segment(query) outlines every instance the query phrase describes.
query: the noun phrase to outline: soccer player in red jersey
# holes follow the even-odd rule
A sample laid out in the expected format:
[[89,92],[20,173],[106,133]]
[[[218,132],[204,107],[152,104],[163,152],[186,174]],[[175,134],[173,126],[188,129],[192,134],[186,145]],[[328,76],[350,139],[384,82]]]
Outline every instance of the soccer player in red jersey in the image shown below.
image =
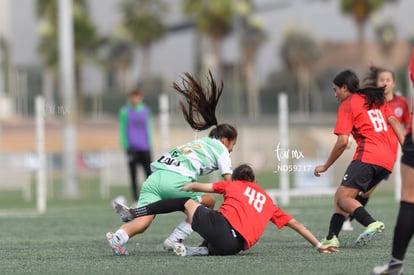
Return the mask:
[[210,184],[191,182],[183,186],[182,190],[189,191],[197,191],[223,194],[224,200],[221,206],[216,210],[209,209],[189,198],[165,199],[140,208],[132,209],[118,203],[116,208],[123,221],[131,220],[137,217],[179,211],[184,211],[191,221],[193,230],[199,233],[204,240],[203,244],[198,247],[187,247],[180,243],[175,243],[175,251],[177,255],[186,256],[219,255],[233,255],[250,248],[258,241],[270,221],[280,228],[287,226],[299,233],[321,253],[328,253],[338,251],[333,245],[322,245],[314,235],[302,224],[274,204],[271,198],[260,186],[255,183],[255,174],[250,166],[243,164],[234,169],[232,176],[232,181],[221,181]]
[[[390,107],[393,112],[395,116],[402,125],[407,126],[410,120],[410,115],[407,100],[404,96],[397,95],[394,91],[396,85],[395,80],[395,75],[393,71],[389,69],[374,66],[370,66],[368,75],[364,79],[364,86],[370,86],[385,87],[384,93],[385,97],[385,100]],[[356,199],[364,206],[367,204],[370,196],[375,189],[375,187],[369,191],[365,193],[361,193],[357,195]],[[399,145],[398,140],[394,133],[390,131],[391,138],[393,142],[394,154],[398,156],[399,149]],[[344,223],[343,228],[345,230],[353,230],[351,222],[352,220],[352,216],[349,216]]]
[[[403,263],[410,241],[414,234],[414,137],[412,134],[412,130],[414,126],[414,122],[411,113],[411,120],[407,128],[404,144],[402,149],[401,166],[402,188],[399,212],[394,231],[391,258],[390,262],[384,265],[375,267],[373,270],[373,274],[379,275],[384,274],[394,274],[399,275],[403,274]],[[414,48],[413,48],[409,67],[410,71],[410,77],[414,87]],[[414,97],[412,97],[412,105],[414,102]]]
[[345,219],[350,214],[361,224],[367,228],[356,240],[356,245],[365,245],[376,233],[384,231],[384,224],[374,219],[366,210],[360,202],[355,199],[360,191],[367,192],[391,173],[396,159],[389,131],[394,131],[401,145],[403,141],[403,131],[400,124],[385,101],[383,88],[370,87],[363,89],[359,89],[359,80],[353,71],[347,70],[338,74],[333,81],[333,89],[337,98],[340,102],[334,132],[337,136],[337,140],[328,158],[324,164],[315,167],[314,175],[318,177],[324,172],[328,170],[341,155],[347,147],[349,137],[351,133],[358,145],[352,160],[343,177],[341,184],[337,189],[334,199],[334,213],[331,217],[328,234],[322,244],[332,244],[339,247],[338,237]]

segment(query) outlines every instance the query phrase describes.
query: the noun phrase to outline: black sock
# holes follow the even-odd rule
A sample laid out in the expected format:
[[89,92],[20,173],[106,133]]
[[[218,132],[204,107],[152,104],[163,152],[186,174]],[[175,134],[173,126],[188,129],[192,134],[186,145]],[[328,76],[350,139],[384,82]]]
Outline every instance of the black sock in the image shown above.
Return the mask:
[[334,235],[338,237],[345,219],[345,216],[342,215],[337,213],[334,213],[331,218],[328,235],[326,236],[327,240],[328,240],[332,239]]
[[392,251],[392,257],[398,260],[403,260],[406,253],[407,248],[412,237],[414,233],[414,204],[402,201],[401,200],[399,212],[394,232]]
[[[359,194],[358,194],[355,199],[362,204],[363,207],[364,205],[364,208],[367,204],[369,200],[369,196],[368,198],[364,198]],[[348,217],[348,218],[351,222],[354,218],[352,214],[351,213]]]
[[369,196],[368,198],[364,198],[359,194],[358,194],[355,199],[363,205],[361,206],[366,206],[369,200]]
[[376,221],[372,217],[366,210],[363,206],[359,207],[352,213],[352,214],[357,221],[362,225],[366,227],[370,224]]
[[191,198],[187,197],[184,198],[166,199],[155,202],[140,208],[130,209],[130,213],[134,216],[134,218],[147,215],[153,215],[173,212],[177,211],[181,211],[183,212],[185,208],[184,205]]

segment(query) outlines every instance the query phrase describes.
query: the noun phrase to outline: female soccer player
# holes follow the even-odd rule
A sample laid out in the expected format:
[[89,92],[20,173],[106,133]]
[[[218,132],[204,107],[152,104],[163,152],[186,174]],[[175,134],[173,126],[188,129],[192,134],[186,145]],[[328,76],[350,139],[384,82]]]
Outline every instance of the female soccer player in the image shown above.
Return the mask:
[[224,201],[217,211],[205,208],[200,204],[189,198],[166,199],[135,209],[131,209],[121,204],[116,205],[122,220],[128,220],[147,215],[152,215],[179,211],[183,211],[189,218],[192,224],[192,228],[202,236],[204,241],[200,247],[187,247],[178,242],[173,245],[176,254],[182,256],[227,255],[232,255],[251,248],[259,239],[270,221],[279,228],[287,226],[299,233],[321,253],[328,253],[338,251],[333,245],[322,245],[314,235],[302,224],[283,211],[282,209],[275,205],[269,196],[255,181],[255,176],[251,167],[243,164],[234,169],[232,176],[232,181],[222,181],[208,184],[192,182],[185,184],[181,189],[188,192],[197,191],[223,194]]
[[[204,130],[214,125],[208,136],[174,148],[160,157],[151,164],[153,172],[145,181],[141,190],[137,206],[141,207],[166,198],[172,198],[189,197],[188,193],[181,190],[182,185],[190,181],[196,181],[200,175],[206,175],[216,170],[220,170],[221,174],[225,180],[230,180],[232,174],[230,155],[237,140],[237,130],[229,124],[218,124],[214,113],[224,85],[217,86],[210,72],[209,75],[209,90],[205,91],[198,81],[190,74],[186,73],[182,79],[183,88],[176,83],[172,86],[186,98],[188,108],[181,101],[181,108],[185,118],[192,128],[196,130]],[[124,246],[132,236],[143,232],[148,228],[156,215],[150,215],[141,217],[121,226],[115,233],[107,232],[107,239],[115,255],[127,255],[128,253]],[[164,249],[173,250],[172,243],[186,239],[193,231],[188,221],[183,221],[164,242]],[[215,200],[212,195],[199,192],[191,192],[190,197],[194,200],[210,208],[214,207]]]
[[[402,149],[401,166],[402,188],[399,212],[394,231],[392,250],[392,257],[389,263],[382,266],[378,266],[373,269],[373,274],[379,275],[384,274],[394,274],[399,275],[403,274],[403,261],[409,244],[414,234],[414,137],[412,133],[414,122],[412,115],[411,116],[411,120],[407,128],[404,144]],[[413,86],[414,86],[414,49],[413,47],[410,65],[410,75]],[[414,97],[412,97],[412,105],[414,102]]]
[[330,167],[343,153],[348,143],[349,134],[352,134],[358,145],[352,161],[344,174],[341,185],[337,189],[334,199],[334,213],[331,218],[327,238],[321,243],[339,246],[339,242],[337,238],[340,232],[346,216],[350,214],[367,229],[356,240],[356,245],[365,245],[376,233],[384,230],[384,223],[375,220],[355,198],[360,191],[367,192],[392,172],[396,156],[393,152],[393,146],[389,131],[394,131],[401,145],[403,141],[403,132],[400,124],[389,107],[385,102],[383,88],[370,87],[363,89],[359,89],[359,80],[353,71],[347,70],[338,74],[333,81],[333,87],[335,95],[340,102],[338,110],[337,120],[334,132],[337,136],[337,141],[324,165],[315,166],[314,175],[318,177]]
[[[395,80],[395,75],[393,71],[388,69],[374,66],[370,66],[368,75],[364,79],[364,85],[369,86],[385,87],[384,94],[385,96],[385,100],[390,107],[396,117],[400,123],[406,127],[409,123],[410,117],[408,105],[407,100],[404,96],[397,95],[394,91],[396,85]],[[365,193],[361,193],[357,195],[356,199],[364,206],[368,203],[369,198],[371,194],[376,188],[372,188],[371,190]],[[398,139],[392,131],[391,135],[394,145],[394,152],[397,157],[399,148]],[[343,227],[344,230],[353,230],[351,222],[353,216],[349,216],[345,221]]]

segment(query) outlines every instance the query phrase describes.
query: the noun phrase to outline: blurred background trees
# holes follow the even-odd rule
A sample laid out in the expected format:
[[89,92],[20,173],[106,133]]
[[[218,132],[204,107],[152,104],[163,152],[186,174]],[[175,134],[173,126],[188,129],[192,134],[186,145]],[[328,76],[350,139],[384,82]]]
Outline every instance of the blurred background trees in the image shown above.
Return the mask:
[[[99,54],[99,50],[107,43],[107,39],[97,33],[97,30],[90,16],[88,9],[87,1],[83,0],[73,0],[74,43],[75,71],[75,89],[76,103],[79,116],[82,116],[83,110],[83,106],[82,81],[86,81],[82,77],[82,66],[86,63],[92,63],[103,69],[104,67],[104,61]],[[37,15],[42,21],[39,33],[40,37],[40,42],[38,48],[39,54],[42,58],[46,69],[53,74],[55,84],[58,80],[58,37],[57,6],[59,1],[51,0],[37,0]]]
[[[73,0],[75,48],[76,95],[79,112],[88,115],[99,113],[114,115],[125,100],[125,93],[133,86],[141,85],[152,108],[157,111],[158,97],[178,75],[164,75],[154,70],[154,57],[152,53],[171,37],[187,35],[195,38],[184,46],[190,49],[183,58],[193,58],[193,66],[189,70],[204,80],[207,70],[212,70],[216,78],[225,81],[225,91],[219,109],[225,115],[246,116],[251,120],[256,120],[264,115],[276,113],[278,92],[284,91],[289,93],[289,107],[291,111],[306,115],[314,113],[335,111],[337,104],[331,97],[331,77],[338,69],[348,67],[355,68],[361,72],[374,60],[380,65],[387,65],[401,71],[401,82],[407,81],[403,78],[404,62],[400,60],[403,51],[411,46],[408,38],[404,49],[401,42],[397,40],[398,28],[392,18],[373,20],[375,14],[384,9],[398,4],[400,0],[342,0],[336,4],[338,16],[345,15],[354,21],[357,29],[354,41],[341,42],[331,41],[325,37],[316,37],[314,30],[303,25],[299,20],[283,33],[274,34],[268,28],[269,24],[266,12],[283,10],[295,5],[304,10],[316,4],[332,4],[332,0],[298,1],[210,0],[118,0],[116,7],[118,16],[111,31],[101,32],[91,10],[92,0]],[[11,76],[15,72],[28,72],[29,94],[44,93],[48,103],[59,102],[57,66],[57,0],[37,0],[36,5],[36,14],[39,24],[38,52],[42,62],[42,68],[13,68],[13,61],[10,57],[9,41],[4,37],[0,39],[1,65],[4,90],[8,91],[15,85]],[[87,72],[91,67],[102,75],[103,83],[101,90],[88,91],[86,87],[91,78]],[[263,49],[270,46],[274,48],[272,55],[266,52],[269,62],[280,63],[277,69],[262,71],[257,62],[259,57],[263,59]],[[374,30],[374,37],[367,40],[366,31],[370,28]],[[21,93],[9,93],[13,96],[24,97]],[[40,75],[47,75],[42,79],[34,80]],[[368,59],[366,49],[373,57]],[[176,64],[165,64],[172,68]],[[172,50],[169,55],[175,54]]]

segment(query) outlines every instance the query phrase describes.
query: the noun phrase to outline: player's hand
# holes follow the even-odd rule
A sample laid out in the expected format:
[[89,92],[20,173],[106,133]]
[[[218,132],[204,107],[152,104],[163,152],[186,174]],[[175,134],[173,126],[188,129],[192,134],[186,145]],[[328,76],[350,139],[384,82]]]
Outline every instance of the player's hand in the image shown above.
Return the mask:
[[189,192],[190,191],[192,191],[192,185],[195,183],[193,182],[189,182],[185,184],[184,185],[181,189],[181,190]]
[[321,247],[316,250],[319,250],[317,251],[321,253],[325,253],[327,254],[335,252],[339,252],[338,248],[336,246],[330,245],[322,245]]
[[319,165],[321,166],[316,166],[314,172],[314,174],[316,177],[320,177],[320,173],[322,173],[328,170],[327,169],[324,165],[323,165]]

